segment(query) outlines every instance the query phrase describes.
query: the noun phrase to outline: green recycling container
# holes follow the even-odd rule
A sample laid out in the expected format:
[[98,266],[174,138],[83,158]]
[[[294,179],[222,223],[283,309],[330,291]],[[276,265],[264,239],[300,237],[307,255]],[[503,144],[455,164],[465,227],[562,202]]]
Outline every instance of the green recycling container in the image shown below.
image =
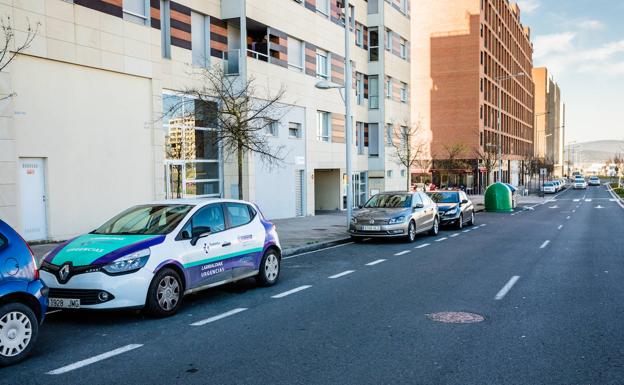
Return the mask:
[[484,202],[486,211],[491,212],[513,212],[512,197],[512,192],[510,188],[505,184],[501,183],[494,183],[487,188],[485,193]]

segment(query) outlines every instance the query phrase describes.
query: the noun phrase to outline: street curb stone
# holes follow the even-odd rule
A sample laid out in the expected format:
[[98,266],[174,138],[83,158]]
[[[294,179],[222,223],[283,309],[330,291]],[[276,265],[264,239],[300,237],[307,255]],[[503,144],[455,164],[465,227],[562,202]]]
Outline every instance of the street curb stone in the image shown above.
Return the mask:
[[287,257],[299,254],[318,250],[347,243],[351,241],[350,237],[342,238],[324,242],[320,242],[312,244],[301,246],[297,246],[284,249],[282,253],[282,257]]

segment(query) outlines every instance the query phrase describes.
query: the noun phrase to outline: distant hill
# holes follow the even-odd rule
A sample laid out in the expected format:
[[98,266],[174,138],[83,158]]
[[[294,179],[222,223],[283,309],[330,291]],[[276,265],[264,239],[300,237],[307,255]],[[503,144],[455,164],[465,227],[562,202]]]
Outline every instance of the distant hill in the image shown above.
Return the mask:
[[565,147],[566,157],[568,153],[568,149],[572,147],[577,154],[577,159],[582,163],[604,163],[615,155],[624,155],[624,141],[618,140],[601,140],[599,141],[595,141],[578,143],[571,145]]

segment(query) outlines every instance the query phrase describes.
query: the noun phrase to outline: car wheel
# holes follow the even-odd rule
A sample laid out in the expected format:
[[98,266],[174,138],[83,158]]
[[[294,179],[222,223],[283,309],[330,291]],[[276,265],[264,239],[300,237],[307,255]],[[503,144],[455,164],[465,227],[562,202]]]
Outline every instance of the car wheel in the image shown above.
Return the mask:
[[259,274],[256,277],[258,284],[262,286],[272,286],[278,281],[281,265],[281,261],[274,249],[270,249],[265,252],[261,262]]
[[0,366],[7,366],[18,362],[24,359],[30,352],[36,340],[38,333],[38,320],[33,310],[29,307],[21,303],[10,303],[0,307]]
[[176,313],[180,307],[183,295],[183,288],[182,281],[179,275],[175,270],[168,268],[164,268],[158,272],[151,282],[147,297],[145,310],[149,314],[156,317],[165,317],[170,316]]
[[476,222],[475,219],[475,215],[474,211],[475,210],[471,211],[471,215],[470,219],[468,223],[469,226],[474,226]]
[[457,223],[456,228],[459,230],[463,229],[464,221],[463,213],[462,215],[461,213]]
[[435,236],[438,234],[439,230],[439,220],[437,216],[434,217],[434,222],[432,227],[429,231],[429,235],[434,236]]
[[415,223],[413,220],[409,222],[408,229],[408,234],[406,238],[406,241],[410,243],[414,242],[416,238],[416,228]]

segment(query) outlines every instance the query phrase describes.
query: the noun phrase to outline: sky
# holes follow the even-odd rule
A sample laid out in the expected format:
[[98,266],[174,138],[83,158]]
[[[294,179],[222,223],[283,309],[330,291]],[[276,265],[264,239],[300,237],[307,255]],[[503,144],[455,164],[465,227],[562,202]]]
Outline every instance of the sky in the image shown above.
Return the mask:
[[624,0],[516,0],[521,9],[521,22],[531,28],[531,37],[534,47],[534,66],[546,66],[561,89],[562,99],[566,106],[566,143],[573,141],[581,142],[606,139],[624,140],[624,19]]

